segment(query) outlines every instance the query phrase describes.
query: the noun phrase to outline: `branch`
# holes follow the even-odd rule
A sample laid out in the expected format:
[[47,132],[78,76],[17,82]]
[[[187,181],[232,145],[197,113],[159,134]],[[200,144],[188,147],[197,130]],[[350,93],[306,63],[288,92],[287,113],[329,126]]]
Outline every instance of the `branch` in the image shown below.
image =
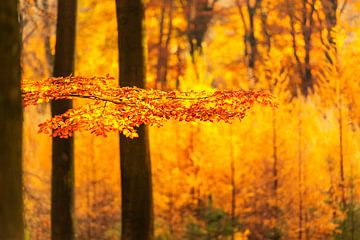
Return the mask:
[[142,124],[159,127],[168,119],[191,122],[196,121],[221,121],[230,122],[236,118],[242,119],[247,111],[256,103],[275,107],[276,103],[271,95],[261,90],[257,91],[231,90],[217,90],[196,92],[192,91],[183,92],[179,91],[168,92],[157,90],[146,90],[138,88],[121,87],[114,87],[109,84],[113,78],[107,77],[90,78],[69,76],[65,78],[52,78],[36,81],[26,81],[22,83],[22,93],[24,100],[24,105],[34,105],[55,100],[79,98],[94,100],[78,108],[71,109],[64,113],[54,117],[39,125],[39,132],[47,133],[54,137],[66,138],[73,135],[75,131],[85,130],[98,135],[105,136],[110,131],[118,131],[131,138],[137,137],[136,128]]

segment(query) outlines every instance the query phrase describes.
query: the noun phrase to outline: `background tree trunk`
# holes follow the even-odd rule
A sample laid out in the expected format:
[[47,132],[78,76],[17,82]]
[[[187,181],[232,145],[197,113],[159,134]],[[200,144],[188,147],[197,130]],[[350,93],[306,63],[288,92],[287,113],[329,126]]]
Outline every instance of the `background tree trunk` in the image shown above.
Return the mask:
[[45,52],[46,64],[47,64],[46,68],[46,72],[47,74],[51,74],[51,70],[53,69],[54,65],[54,55],[52,54],[51,45],[51,37],[52,31],[50,18],[51,16],[51,12],[49,8],[49,4],[48,0],[43,0],[42,3],[43,13],[43,17],[45,36],[44,35]]
[[[74,141],[72,137],[67,139],[62,139],[58,138],[53,138],[52,147],[52,185],[51,208],[51,220],[52,230],[51,234],[53,240],[69,240],[74,239],[74,215],[73,211],[74,205]],[[75,34],[76,22],[76,0],[70,0],[66,1],[58,0],[58,11],[54,70],[53,74],[55,77],[72,75],[74,71]],[[60,114],[72,108],[72,101],[68,100],[51,102],[51,108],[52,116]]]
[[22,240],[24,236],[23,231],[23,212],[22,189],[22,108],[20,88],[21,75],[20,72],[20,32],[18,20],[18,1],[10,0],[3,0],[0,5],[0,101],[0,130],[1,134],[0,143],[0,223],[0,239],[5,240]]
[[[121,181],[122,186],[122,240],[153,239],[153,220],[152,197],[151,165],[149,152],[148,135],[146,127],[143,125],[138,128],[139,139],[128,139],[120,134]],[[142,0],[116,0],[118,28],[119,65],[120,71],[119,78],[120,86],[136,86],[141,88],[145,88],[145,62],[143,41],[144,27],[144,6]]]

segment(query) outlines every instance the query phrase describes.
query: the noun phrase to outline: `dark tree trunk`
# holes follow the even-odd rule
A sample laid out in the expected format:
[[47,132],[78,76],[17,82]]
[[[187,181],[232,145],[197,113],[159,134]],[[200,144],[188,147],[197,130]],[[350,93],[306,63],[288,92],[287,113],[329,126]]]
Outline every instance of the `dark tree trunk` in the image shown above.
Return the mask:
[[303,187],[303,161],[302,150],[303,152],[302,145],[302,136],[303,138],[302,129],[302,116],[301,111],[302,111],[301,107],[301,102],[302,100],[300,99],[299,113],[298,116],[298,188],[299,200],[298,205],[299,203],[298,216],[298,239],[301,240],[303,239],[304,225],[304,213]]
[[254,69],[255,65],[256,58],[257,54],[257,41],[255,35],[255,31],[254,18],[257,8],[260,6],[261,0],[257,0],[255,3],[255,6],[251,6],[249,2],[249,1],[247,1],[248,3],[247,4],[249,16],[249,30],[246,37],[247,41],[249,45],[248,49],[250,50],[248,54],[249,54],[248,59],[248,64],[249,68]]
[[252,5],[250,1],[246,0],[246,8],[248,13],[248,17],[247,21],[244,13],[242,9],[242,4],[240,0],[236,0],[236,4],[241,18],[244,29],[244,35],[243,39],[245,48],[244,49],[244,55],[246,64],[248,68],[249,77],[251,81],[250,84],[252,88],[257,81],[254,71],[257,58],[258,58],[257,41],[255,34],[255,16],[257,9],[261,6],[262,0],[256,0]]
[[[327,60],[330,64],[334,64],[336,61],[337,49],[335,35],[335,28],[337,24],[337,17],[338,1],[336,0],[323,0],[321,1],[323,9],[323,12],[325,16],[325,22],[326,26],[324,27],[323,28],[321,20],[320,22],[322,29],[326,29],[327,31],[327,41],[324,41],[324,40],[321,34],[320,37],[321,42],[325,48],[325,49],[324,53]],[[340,10],[340,14],[344,8],[346,4],[346,1],[343,6]],[[320,16],[318,12],[317,15],[320,20]]]
[[[74,206],[74,139],[71,137],[67,139],[53,138],[52,147],[52,185],[51,208],[51,222],[52,230],[51,235],[53,240],[69,240],[74,239],[74,214],[73,210]],[[76,0],[70,0],[66,1],[58,0],[58,12],[56,38],[56,46],[55,53],[54,70],[53,74],[55,77],[72,75],[74,71],[75,34],[76,22]],[[70,100],[51,102],[51,108],[52,116],[60,114],[73,107]]]
[[210,23],[214,15],[214,7],[218,0],[186,0],[181,2],[182,6],[185,16],[187,23],[187,36],[190,47],[190,54],[194,62],[194,56],[195,52],[202,53],[202,44]]
[[166,1],[168,0],[163,0],[161,8],[161,13],[159,27],[159,33],[158,52],[157,71],[156,76],[157,74],[155,88],[159,89],[160,88],[159,83],[163,82],[162,81],[162,77],[164,58],[164,54],[163,43],[164,29],[165,21],[166,5]]
[[168,24],[168,29],[167,36],[165,41],[164,54],[164,69],[161,80],[161,89],[166,90],[167,88],[167,79],[169,56],[169,51],[170,43],[172,35],[173,23],[173,0],[168,0],[169,4],[169,11],[168,15],[169,19]]
[[[302,31],[304,42],[305,57],[304,58],[304,73],[301,85],[302,94],[305,96],[309,95],[309,90],[313,90],[313,78],[311,68],[311,56],[310,56],[312,44],[311,38],[313,29],[313,24],[314,20],[313,15],[315,8],[315,3],[314,1],[308,2],[307,0],[303,0],[302,19]],[[310,9],[308,11],[307,7],[307,3],[308,4],[310,5]]]
[[[173,9],[173,0],[164,0],[162,4],[160,21],[159,34],[158,52],[157,73],[156,84],[156,88],[166,90],[167,86],[168,59],[169,57],[169,47],[171,39],[173,25],[172,23],[173,13],[172,15]],[[164,32],[165,26],[165,19],[166,9],[168,9],[168,24],[166,37],[164,45],[163,43]]]
[[231,218],[231,240],[235,240],[236,227],[237,223],[236,222],[236,205],[237,189],[235,177],[236,172],[233,145],[232,136],[233,131],[230,125],[229,132],[229,142],[230,162],[230,175],[231,195],[231,212],[230,210]]
[[[302,14],[298,18],[295,14],[296,12],[295,5],[295,1],[286,0],[287,9],[290,22],[290,31],[292,38],[292,43],[293,53],[301,80],[300,88],[302,95],[306,97],[309,93],[314,87],[314,80],[312,74],[311,58],[312,40],[312,36],[314,23],[315,1],[310,1],[304,0],[300,3],[302,4],[300,13]],[[299,19],[301,27],[301,33],[304,43],[303,51],[305,53],[303,58],[300,58],[296,35],[295,27],[297,18]]]
[[54,57],[51,50],[51,33],[52,35],[51,28],[51,23],[50,19],[51,15],[49,7],[49,4],[48,0],[43,0],[42,3],[42,7],[44,12],[43,15],[44,29],[45,33],[44,40],[45,49],[46,67],[46,72],[47,74],[51,74],[51,70],[53,69],[54,61]]
[[[153,219],[152,194],[151,165],[149,151],[147,128],[143,125],[138,128],[139,139],[129,139],[121,135],[120,141],[121,174],[122,194],[122,240],[144,240],[153,239]],[[144,6],[142,0],[116,0],[118,28],[119,65],[120,71],[119,78],[120,86],[136,86],[141,88],[145,88],[145,64],[143,39],[144,31]]]
[[297,41],[295,27],[295,20],[296,20],[294,3],[289,1],[290,0],[286,0],[286,3],[288,14],[290,21],[290,32],[292,39],[292,47],[293,53],[296,63],[298,74],[299,74],[301,79],[303,79],[303,70],[302,63],[299,56],[298,51]]
[[5,240],[22,240],[24,236],[23,215],[22,186],[22,108],[20,88],[21,75],[20,70],[20,32],[18,20],[18,1],[12,0],[3,0],[0,5],[0,103],[0,130],[1,134],[0,143],[0,223],[0,239]]
[[271,48],[272,36],[271,32],[269,28],[268,20],[269,8],[269,2],[266,2],[266,6],[264,6],[263,1],[260,7],[261,15],[261,22],[262,32],[264,36],[265,40],[265,42],[264,44],[266,48],[266,56],[269,57],[270,55]]
[[325,16],[326,18],[326,23],[327,35],[328,43],[330,44],[330,48],[331,47],[337,48],[336,47],[335,37],[332,31],[334,30],[334,28],[337,24],[337,18],[336,14],[338,6],[338,1],[336,0],[322,0],[321,2],[323,7]]

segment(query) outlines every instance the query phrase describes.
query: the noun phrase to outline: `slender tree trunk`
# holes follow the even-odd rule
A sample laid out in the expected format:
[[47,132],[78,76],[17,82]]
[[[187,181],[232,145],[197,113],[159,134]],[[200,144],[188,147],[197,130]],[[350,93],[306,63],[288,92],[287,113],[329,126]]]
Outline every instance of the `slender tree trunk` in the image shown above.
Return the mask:
[[256,58],[257,54],[257,41],[255,35],[255,29],[254,18],[258,5],[261,1],[262,0],[257,0],[255,4],[255,6],[250,6],[249,0],[248,3],[249,23],[249,29],[248,34],[246,38],[248,42],[249,46],[249,50],[248,63],[249,68],[254,69],[255,65]]
[[51,74],[51,70],[53,69],[54,59],[54,57],[51,50],[51,42],[50,38],[51,36],[51,32],[50,15],[49,4],[48,0],[42,0],[43,16],[44,28],[45,34],[44,38],[45,50],[46,66],[46,70],[47,74]]
[[328,51],[333,51],[333,54],[336,54],[337,50],[335,38],[334,33],[334,29],[337,24],[337,16],[338,0],[321,0],[322,5],[323,9],[326,19],[327,40],[327,42],[325,45],[326,50],[325,51],[325,55],[327,59],[330,63],[334,63],[334,60],[331,53]]
[[[344,133],[343,128],[343,119],[342,92],[341,87],[342,89],[341,83],[339,83],[339,100],[338,111],[339,117],[338,115],[339,141],[339,146],[340,176],[340,181],[341,201],[341,206],[344,210],[345,209],[347,205],[346,200],[346,193],[345,195],[346,188],[345,183],[344,162],[344,156],[343,137]],[[340,80],[341,79],[337,80],[340,81]]]
[[[311,40],[313,24],[314,20],[313,15],[315,8],[314,4],[316,3],[312,0],[311,2],[306,1],[308,0],[303,0],[302,19],[302,31],[304,42],[304,48],[305,52],[304,61],[304,73],[301,85],[302,94],[305,96],[309,95],[309,90],[313,90],[313,84],[314,86],[313,80],[310,59],[311,61],[311,55],[310,57],[312,44]],[[307,5],[309,4],[310,6],[310,10],[307,10]]]
[[[267,52],[267,57],[271,56],[270,55],[271,47],[271,42],[272,36],[270,31],[269,30],[268,21],[269,1],[267,1],[264,3],[263,1],[260,7],[261,15],[261,22],[262,30],[265,40],[265,44]],[[266,4],[266,8],[265,6],[262,6]]]
[[173,220],[174,212],[174,200],[172,176],[169,185],[170,183],[170,191],[168,193],[169,202],[168,203],[168,228],[170,236],[173,236],[174,232],[174,224]]
[[355,239],[356,224],[356,220],[357,220],[355,215],[356,207],[356,202],[354,194],[355,187],[354,174],[353,170],[354,168],[353,163],[350,168],[350,184],[349,189],[349,205],[350,207],[348,211],[349,211],[349,223],[350,239],[353,240]]
[[[129,139],[121,135],[120,140],[121,173],[122,195],[122,240],[144,240],[153,239],[153,216],[151,166],[149,151],[148,135],[147,128],[142,124],[138,130],[139,137],[136,139]],[[136,86],[141,88],[145,88],[145,68],[144,45],[144,6],[142,0],[116,0],[118,31],[119,62],[120,72],[119,76],[120,86]]]
[[299,203],[298,222],[299,220],[298,226],[299,230],[298,235],[298,239],[301,240],[303,239],[303,211],[303,173],[302,152],[302,118],[301,114],[302,108],[301,99],[299,99],[300,103],[299,109],[298,124],[298,185]]
[[[296,63],[297,68],[300,76],[301,82],[300,87],[302,95],[306,97],[313,88],[314,84],[312,74],[311,61],[312,35],[314,24],[315,0],[311,0],[313,1],[302,0],[301,14],[298,18],[295,14],[296,12],[295,6],[296,2],[294,1],[286,0],[286,3],[288,14],[290,21],[290,31],[292,39],[292,43],[293,53]],[[296,36],[296,32],[295,27],[297,19],[300,19],[301,31],[302,36],[304,43],[303,49],[304,53],[304,57],[300,58],[298,51],[299,46],[297,45]]]
[[276,226],[273,227],[272,232],[273,230],[273,235],[271,239],[277,240],[281,238],[281,235],[277,232],[278,228],[277,224],[279,223],[279,216],[278,195],[279,178],[278,173],[278,160],[277,135],[277,126],[276,109],[272,108],[272,136],[273,158],[273,170],[272,168],[273,179],[272,194],[275,200],[275,206],[272,207],[272,217],[274,218]]
[[[156,76],[156,87],[159,89],[166,90],[167,86],[167,73],[169,53],[169,49],[173,25],[172,22],[173,0],[163,0],[161,8],[160,25],[158,49],[158,58]],[[165,41],[163,40],[165,35],[164,31],[165,29],[165,21],[166,9],[168,9],[168,18],[167,31]]]
[[158,50],[158,58],[157,65],[156,82],[155,86],[158,90],[159,86],[159,83],[161,83],[162,73],[164,52],[163,54],[163,45],[164,27],[165,23],[166,5],[166,1],[168,0],[163,0],[161,8],[161,13],[159,25],[159,31]]
[[304,74],[303,71],[302,63],[299,56],[298,51],[297,41],[295,27],[295,16],[294,3],[289,0],[286,0],[286,2],[288,14],[290,21],[290,32],[292,39],[292,47],[293,53],[296,63],[297,69],[301,79],[303,79]]
[[[52,240],[69,240],[74,239],[74,150],[74,141],[72,137],[65,139],[58,138],[53,138],[52,147],[52,185],[51,208],[51,224],[52,228],[51,232]],[[76,0],[67,0],[69,1],[58,0],[58,15],[57,20],[56,43],[54,66],[54,70],[53,74],[55,77],[72,75],[74,71],[75,33],[76,23],[76,12],[77,4]],[[63,113],[72,107],[72,101],[70,100],[51,102],[51,111],[53,116]]]
[[235,239],[236,217],[236,191],[235,172],[235,166],[233,148],[232,138],[231,134],[233,133],[231,126],[230,125],[229,132],[229,138],[230,158],[230,173],[231,193],[231,240],[233,240]]
[[248,68],[248,74],[251,81],[249,86],[253,87],[257,81],[256,77],[254,73],[255,66],[258,55],[257,48],[257,40],[255,34],[255,15],[258,8],[260,7],[262,0],[256,0],[254,1],[246,0],[247,17],[248,15],[247,21],[244,13],[242,9],[242,4],[240,0],[236,0],[236,4],[241,18],[244,29],[244,45],[245,47],[244,52],[246,64]]
[[20,63],[20,30],[18,20],[18,1],[12,0],[3,0],[0,5],[0,101],[0,130],[1,134],[0,143],[0,223],[0,239],[5,240],[22,240],[24,236],[22,186],[22,105],[20,87],[21,76]]
[[273,134],[272,138],[273,156],[273,194],[275,198],[277,197],[278,185],[278,164],[277,145],[277,131],[276,124],[277,126],[276,119],[276,111],[273,107],[272,114],[272,128]]
[[94,137],[91,137],[89,142],[88,149],[90,150],[89,155],[90,153],[89,159],[88,168],[86,172],[86,197],[87,207],[88,213],[87,211],[86,228],[86,232],[87,240],[91,240],[93,237],[93,231],[92,231],[94,223],[94,219],[92,214],[91,213],[96,211],[95,206],[97,202],[96,195],[97,197],[97,193],[96,184],[97,184],[95,160],[94,151],[95,147],[94,146]]
[[[166,90],[167,86],[167,74],[169,51],[169,47],[172,33],[173,23],[172,25],[173,0],[164,0],[162,4],[160,21],[159,34],[158,53],[157,74],[156,83],[156,87],[162,89],[162,90]],[[167,32],[165,42],[163,45],[164,30],[165,28],[165,21],[166,9],[168,9],[168,21]]]
[[172,33],[173,25],[173,0],[168,0],[169,2],[169,13],[168,27],[168,31],[167,36],[165,41],[164,52],[164,60],[163,73],[161,78],[161,89],[166,90],[167,86],[167,80],[168,66],[169,50]]
[[[88,171],[84,174],[86,174],[86,189],[85,187],[86,195],[86,206],[88,210],[87,209],[86,216],[86,238],[89,240],[91,240],[91,229],[92,217],[90,213],[91,210],[92,212],[92,203],[90,197],[90,191],[91,185],[90,187],[91,182],[90,171]],[[90,151],[92,151],[91,149]]]
[[310,228],[308,226],[309,219],[309,215],[307,211],[305,211],[304,216],[305,233],[305,240],[310,240],[311,238],[310,232]]

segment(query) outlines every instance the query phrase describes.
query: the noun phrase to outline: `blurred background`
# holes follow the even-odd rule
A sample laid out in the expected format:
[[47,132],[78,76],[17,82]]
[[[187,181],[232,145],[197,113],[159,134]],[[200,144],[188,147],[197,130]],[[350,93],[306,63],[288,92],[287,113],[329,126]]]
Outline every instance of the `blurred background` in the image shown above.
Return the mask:
[[[150,143],[152,163],[156,239],[300,239],[360,239],[360,79],[360,2],[354,0],[145,0],[146,19],[147,87],[165,90],[249,89],[267,89],[277,98],[279,108],[254,107],[243,120],[232,124],[216,123],[182,123],[169,121],[161,128],[150,128]],[[114,133],[105,138],[76,132],[75,152],[76,218],[76,234],[78,239],[118,239],[120,226],[120,176],[118,135]],[[26,107],[24,127],[24,170],[25,212],[27,235],[32,239],[50,239],[50,204],[51,138],[37,133],[37,125],[50,117],[49,105]],[[117,34],[115,0],[78,0],[75,75],[90,76],[118,75]],[[24,79],[37,79],[51,76],[55,44],[56,0],[20,0],[21,25],[23,41],[22,66]]]

